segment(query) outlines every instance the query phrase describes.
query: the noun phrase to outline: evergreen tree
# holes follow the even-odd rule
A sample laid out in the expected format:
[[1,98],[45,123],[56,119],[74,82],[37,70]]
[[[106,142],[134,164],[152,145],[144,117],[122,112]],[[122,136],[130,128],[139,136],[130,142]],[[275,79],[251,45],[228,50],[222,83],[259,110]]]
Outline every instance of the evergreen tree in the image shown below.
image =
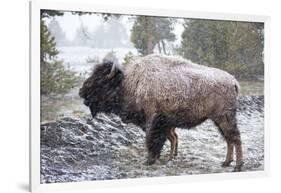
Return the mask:
[[156,17],[155,20],[156,30],[154,35],[156,39],[158,46],[159,53],[161,53],[163,49],[163,54],[167,54],[166,48],[165,41],[169,42],[170,41],[175,41],[175,35],[172,31],[174,30],[173,23],[174,25],[175,20],[171,18],[166,18]]
[[57,46],[61,46],[66,45],[67,42],[65,32],[64,33],[58,21],[54,18],[53,18],[48,25],[48,28],[53,36],[55,37],[56,44]]
[[50,32],[47,27],[43,19],[41,22],[40,41],[41,62],[41,66],[44,70],[45,67],[46,69],[47,61],[52,59],[57,56],[59,52],[58,51],[56,48],[56,44],[55,39]]
[[143,55],[147,55],[153,53],[154,48],[158,43],[158,48],[160,53],[162,49],[165,54],[166,54],[165,40],[166,41],[173,41],[175,40],[175,36],[172,32],[173,28],[173,20],[172,20],[168,18],[154,17],[146,16],[137,16],[131,31],[131,40],[138,52]]
[[131,31],[131,41],[134,45],[135,47],[141,55],[147,55],[153,53],[153,49],[156,43],[156,42],[152,37],[153,31],[154,31],[152,23],[153,23],[153,17],[143,16],[137,16]]
[[45,18],[49,18],[57,16],[63,16],[64,14],[64,12],[62,11],[53,10],[41,9],[41,19]]
[[201,64],[217,67],[225,70],[233,74],[239,78],[253,78],[256,76],[263,75],[263,25],[256,23],[239,22],[229,21],[192,20],[186,20],[184,26],[184,31],[182,34],[182,42],[180,52],[184,57]]
[[47,27],[43,19],[41,17],[41,31],[40,36],[41,50],[40,48],[41,54],[41,70],[40,68],[41,74],[40,80],[41,88],[41,94],[45,95],[56,94],[62,94],[67,93],[71,89],[78,83],[79,78],[74,71],[73,73],[70,69],[64,67],[63,62],[57,60],[58,51],[56,48],[56,44],[55,39],[50,32]]

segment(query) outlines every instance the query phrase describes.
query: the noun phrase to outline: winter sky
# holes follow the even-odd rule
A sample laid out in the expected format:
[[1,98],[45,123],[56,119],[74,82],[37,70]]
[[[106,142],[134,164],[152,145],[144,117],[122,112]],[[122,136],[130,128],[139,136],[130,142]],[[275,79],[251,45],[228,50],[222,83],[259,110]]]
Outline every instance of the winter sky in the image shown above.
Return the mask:
[[[66,37],[70,40],[72,40],[75,36],[76,31],[81,25],[81,24],[89,29],[89,31],[93,31],[96,27],[102,24],[103,24],[103,19],[98,15],[93,14],[91,15],[84,15],[82,16],[74,15],[69,12],[64,12],[66,13],[62,16],[56,17],[57,20],[61,26],[66,35]],[[180,43],[181,36],[182,30],[183,32],[183,27],[182,25],[183,21],[182,19],[178,19],[178,21],[176,25],[175,24],[174,32],[176,35],[176,44]],[[120,18],[122,23],[123,23],[127,30],[127,33],[130,34],[130,29],[131,29],[133,25],[133,20],[129,18],[131,17],[128,15],[124,15],[124,16]]]

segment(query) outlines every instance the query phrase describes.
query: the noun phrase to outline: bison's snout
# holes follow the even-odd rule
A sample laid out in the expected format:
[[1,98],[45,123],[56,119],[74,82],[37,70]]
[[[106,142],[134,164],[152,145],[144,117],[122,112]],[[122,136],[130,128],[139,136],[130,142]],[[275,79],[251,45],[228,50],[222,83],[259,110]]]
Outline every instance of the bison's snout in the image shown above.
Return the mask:
[[85,92],[83,88],[80,88],[79,91],[79,95],[81,98],[85,98]]
[[85,104],[83,105],[89,106],[90,105],[90,101],[85,99],[83,103]]

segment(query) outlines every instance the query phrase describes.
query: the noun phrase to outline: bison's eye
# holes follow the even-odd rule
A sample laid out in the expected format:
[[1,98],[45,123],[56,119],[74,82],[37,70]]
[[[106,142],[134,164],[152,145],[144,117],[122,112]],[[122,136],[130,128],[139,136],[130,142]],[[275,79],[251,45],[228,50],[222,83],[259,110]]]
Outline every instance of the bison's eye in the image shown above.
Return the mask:
[[88,80],[84,83],[83,87],[89,88],[90,86],[91,88],[92,83],[93,82]]

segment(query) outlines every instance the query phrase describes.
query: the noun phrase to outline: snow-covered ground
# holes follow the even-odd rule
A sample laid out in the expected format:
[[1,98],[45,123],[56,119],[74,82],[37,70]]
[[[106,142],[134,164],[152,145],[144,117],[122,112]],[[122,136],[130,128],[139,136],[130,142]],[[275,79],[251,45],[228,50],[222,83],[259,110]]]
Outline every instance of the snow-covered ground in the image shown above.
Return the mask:
[[[178,155],[173,161],[168,161],[169,157],[170,146],[169,141],[165,143],[159,162],[151,166],[144,165],[147,155],[145,144],[145,134],[141,129],[131,124],[123,124],[118,117],[112,114],[111,115],[99,114],[93,120],[89,114],[87,115],[74,115],[71,117],[65,117],[56,121],[45,123],[41,125],[41,183],[71,182],[97,180],[122,179],[145,177],[191,175],[196,174],[217,173],[232,172],[235,162],[229,167],[221,167],[221,164],[224,160],[226,152],[226,144],[211,121],[207,121],[191,130],[176,128],[179,138],[179,144]],[[264,101],[263,96],[240,96],[239,101],[237,118],[243,145],[244,165],[241,171],[259,171],[264,169]]]

